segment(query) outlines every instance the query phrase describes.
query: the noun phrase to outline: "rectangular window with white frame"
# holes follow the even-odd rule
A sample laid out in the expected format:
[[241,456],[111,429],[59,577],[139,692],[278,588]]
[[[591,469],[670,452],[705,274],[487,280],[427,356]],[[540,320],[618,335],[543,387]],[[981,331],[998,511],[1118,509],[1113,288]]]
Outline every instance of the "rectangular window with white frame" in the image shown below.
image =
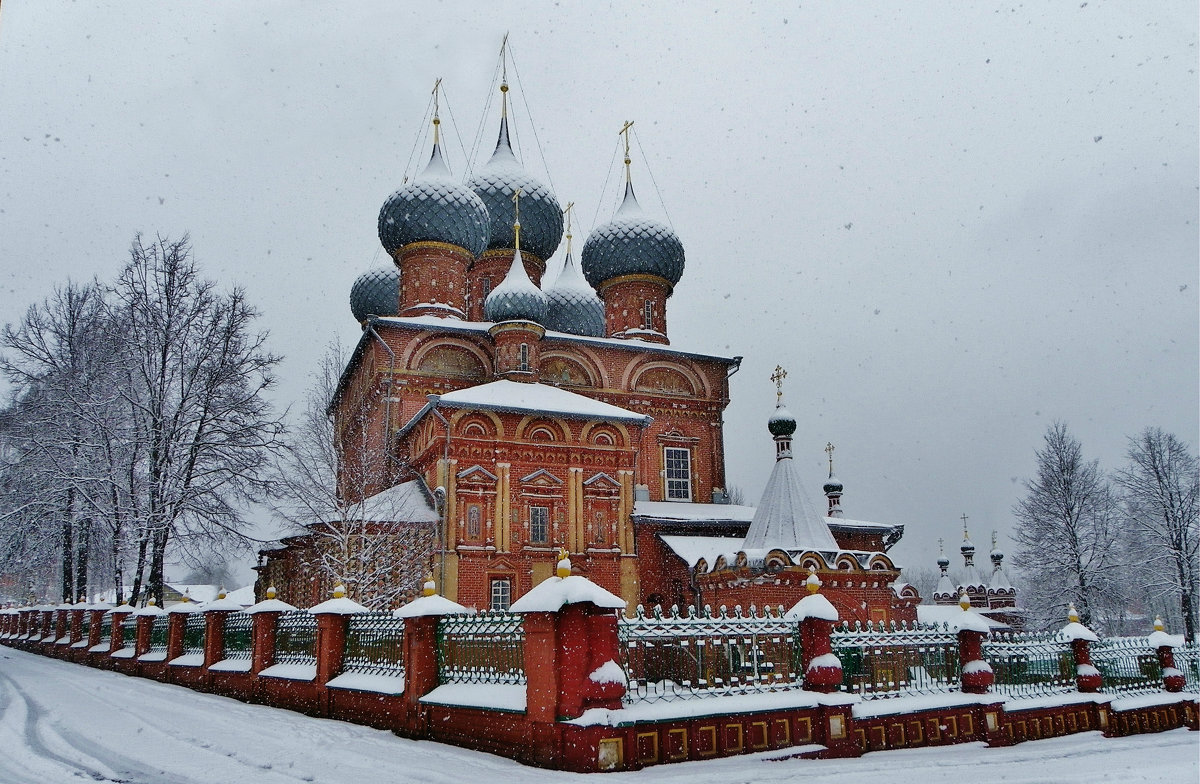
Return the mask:
[[666,447],[664,451],[664,460],[665,496],[667,500],[680,501],[690,501],[692,497],[692,489],[690,463],[691,450],[686,448]]
[[549,507],[539,506],[532,506],[529,508],[530,514],[530,542],[536,544],[545,544],[549,542]]
[[490,603],[490,609],[495,610],[507,610],[511,603],[511,580],[508,578],[493,578],[490,583],[491,592]]

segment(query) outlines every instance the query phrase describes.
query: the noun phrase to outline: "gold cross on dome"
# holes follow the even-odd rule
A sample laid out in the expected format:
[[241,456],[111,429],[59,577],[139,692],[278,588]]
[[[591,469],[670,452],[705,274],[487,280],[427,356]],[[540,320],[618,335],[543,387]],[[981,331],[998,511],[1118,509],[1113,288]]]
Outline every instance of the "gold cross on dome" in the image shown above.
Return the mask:
[[770,377],[770,379],[776,384],[777,390],[777,406],[780,402],[782,397],[782,387],[783,381],[787,376],[787,371],[778,364]]
[[519,216],[519,203],[522,192],[522,188],[516,188],[511,198],[514,204],[514,234],[515,248],[519,250],[520,225]]
[[969,538],[968,535],[967,523],[968,517],[964,512],[960,518],[963,523],[963,539],[966,540]]
[[938,539],[939,547],[939,553],[943,552],[944,550],[944,538],[940,538]]
[[569,202],[563,210],[563,213],[566,219],[566,226],[567,252],[569,254],[571,250],[572,232],[572,213],[575,206],[575,202]]
[[829,468],[830,476],[832,476],[832,457],[835,449],[834,445],[828,441],[824,451],[827,453],[829,462]]
[[634,121],[626,121],[619,133],[624,137],[624,163],[626,168],[627,182],[630,178],[630,163],[631,165],[630,151],[629,132],[634,125]]

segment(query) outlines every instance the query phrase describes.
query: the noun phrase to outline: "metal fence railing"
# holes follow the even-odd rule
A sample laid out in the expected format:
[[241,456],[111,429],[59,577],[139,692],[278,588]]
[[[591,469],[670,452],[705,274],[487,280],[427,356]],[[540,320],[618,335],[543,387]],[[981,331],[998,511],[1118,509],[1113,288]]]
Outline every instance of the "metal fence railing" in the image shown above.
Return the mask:
[[1012,697],[1032,697],[1071,692],[1076,688],[1076,664],[1069,641],[1056,632],[994,632],[983,645],[983,658],[992,667],[995,677],[992,691]]
[[168,644],[168,631],[169,615],[162,614],[154,617],[151,626],[150,631],[149,648],[148,653],[165,655]]
[[847,622],[836,628],[831,636],[832,649],[841,662],[843,673],[842,691],[858,694],[864,699],[880,699],[915,694],[929,694],[956,690],[959,686],[960,672],[957,633],[945,625],[862,625],[857,621],[852,629]]
[[699,613],[692,607],[685,616],[674,606],[668,613],[656,606],[649,614],[640,605],[632,618],[618,618],[621,663],[627,678],[626,703],[647,702],[803,689],[798,621],[784,619],[782,608],[759,611],[752,606],[747,614],[736,606],[731,614],[724,606],[715,612],[708,607]]
[[92,612],[88,611],[84,611],[82,614],[81,625],[81,635],[80,639],[85,643],[90,637],[90,633],[92,617]]
[[317,628],[315,616],[304,610],[283,612],[277,621],[275,640],[275,662],[281,664],[316,665],[315,649]]
[[99,644],[100,645],[108,646],[111,642],[112,628],[112,617],[106,614],[101,617],[101,628]]
[[1200,647],[1195,643],[1174,649],[1175,666],[1185,676],[1185,691],[1194,692],[1200,691]]
[[1091,643],[1090,648],[1093,663],[1102,675],[1102,692],[1117,695],[1149,694],[1162,689],[1162,669],[1156,650],[1150,647],[1146,637],[1114,637]]
[[344,652],[343,671],[382,675],[404,675],[403,649],[404,635],[404,619],[392,617],[389,612],[370,612],[349,615]]
[[439,683],[484,683],[517,684],[525,683],[523,616],[502,611],[486,611],[471,615],[451,615],[442,617],[438,622],[437,641]]
[[225,615],[223,634],[223,659],[229,659],[248,660],[252,658],[253,643],[253,616],[244,612],[232,612]]
[[197,612],[186,615],[183,645],[183,654],[188,655],[203,654],[204,650],[206,631],[206,618],[204,613]]

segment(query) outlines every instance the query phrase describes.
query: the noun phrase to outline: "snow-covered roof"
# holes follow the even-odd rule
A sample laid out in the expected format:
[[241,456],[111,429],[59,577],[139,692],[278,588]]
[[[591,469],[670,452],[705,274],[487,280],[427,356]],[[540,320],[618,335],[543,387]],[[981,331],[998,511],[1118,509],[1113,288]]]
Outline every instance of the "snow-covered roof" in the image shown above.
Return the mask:
[[394,521],[420,523],[430,523],[437,522],[441,519],[418,480],[410,480],[387,489],[365,499],[356,508],[349,511],[348,515],[365,522],[389,522]]
[[851,529],[863,529],[883,531],[889,531],[898,528],[904,528],[901,524],[884,523],[856,520],[838,517],[831,517],[825,516],[825,522],[832,527]]
[[1070,622],[1060,631],[1060,635],[1067,640],[1085,640],[1093,642],[1098,642],[1099,638],[1094,632],[1078,622]]
[[694,503],[636,500],[632,515],[636,518],[651,518],[657,520],[687,522],[734,522],[748,524],[753,518],[756,509],[751,506],[728,504]]
[[368,612],[366,607],[344,596],[340,597],[336,597],[325,601],[308,609],[309,613],[314,615],[323,614],[328,614],[345,615]]
[[740,537],[690,536],[685,535],[660,535],[659,537],[669,549],[681,558],[690,568],[694,568],[702,558],[711,566],[719,556],[724,556],[728,562],[732,562],[741,548],[744,540]]
[[543,581],[511,605],[510,612],[518,613],[529,612],[554,612],[569,604],[590,602],[601,608],[623,609],[627,606],[625,601],[584,577],[575,575],[563,578],[555,576]]
[[284,612],[296,610],[296,607],[279,599],[270,598],[259,602],[247,608],[245,612],[251,615],[264,612]]
[[840,619],[837,611],[827,598],[819,593],[810,593],[797,602],[786,614],[786,618],[797,620],[815,619],[835,622]]
[[831,533],[824,517],[817,514],[791,457],[784,457],[777,460],[750,525],[745,541],[745,548],[756,549],[777,548],[787,550],[837,550],[838,546]]
[[434,398],[438,405],[444,407],[542,413],[572,418],[647,423],[652,419],[645,415],[615,406],[566,390],[544,384],[522,383],[504,379],[462,389]]

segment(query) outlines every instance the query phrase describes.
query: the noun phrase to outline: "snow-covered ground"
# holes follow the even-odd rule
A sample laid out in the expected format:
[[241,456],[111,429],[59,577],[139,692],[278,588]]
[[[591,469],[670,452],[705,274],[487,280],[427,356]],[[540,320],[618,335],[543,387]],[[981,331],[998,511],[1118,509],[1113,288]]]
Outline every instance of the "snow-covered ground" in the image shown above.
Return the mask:
[[[70,664],[0,647],[0,781],[4,784],[76,784],[87,781],[139,784],[248,784],[420,782],[458,784],[466,780],[496,784],[583,780],[581,775],[531,769],[505,759],[430,742],[409,741],[381,731],[260,706]],[[1110,740],[1091,733],[997,749],[971,744],[933,749],[872,753],[857,760],[776,760],[784,754],[775,752],[711,761],[659,766],[642,772],[591,775],[588,782],[666,782],[670,784],[793,782],[801,780],[886,781],[890,784],[1032,783],[1077,784],[1117,781],[1123,784],[1196,782],[1200,773],[1200,733],[1178,731]]]

